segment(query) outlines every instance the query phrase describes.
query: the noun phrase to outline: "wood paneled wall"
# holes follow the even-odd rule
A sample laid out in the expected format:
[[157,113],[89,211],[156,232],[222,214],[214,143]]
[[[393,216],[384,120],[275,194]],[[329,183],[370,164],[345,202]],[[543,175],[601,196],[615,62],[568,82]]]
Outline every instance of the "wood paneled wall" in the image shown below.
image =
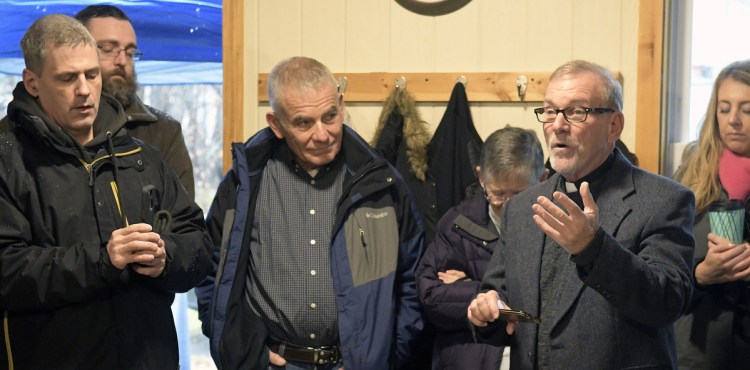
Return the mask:
[[[225,39],[225,84],[243,84],[242,97],[224,96],[225,101],[235,99],[234,109],[242,109],[242,114],[225,115],[225,126],[242,127],[231,132],[225,140],[242,141],[266,125],[264,116],[268,108],[267,103],[258,103],[257,74],[266,73],[279,61],[292,55],[304,55],[318,59],[336,73],[388,72],[394,73],[468,72],[549,71],[570,59],[584,59],[596,62],[621,74],[624,82],[626,124],[622,139],[636,153],[649,149],[636,147],[636,106],[638,102],[639,4],[644,1],[622,0],[473,0],[465,7],[449,15],[433,17],[411,13],[392,0],[224,0],[225,15],[235,7],[243,14],[242,33],[243,61],[240,75],[227,75],[227,66],[236,61],[228,54]],[[484,137],[507,124],[535,130],[543,142],[543,132],[532,111],[539,103],[491,102],[472,104],[472,115],[479,134]],[[381,108],[379,103],[350,103],[346,104],[351,126],[368,140],[372,137]],[[423,119],[435,129],[445,109],[445,103],[419,103],[419,109]],[[643,163],[649,170],[658,171],[658,164]]]

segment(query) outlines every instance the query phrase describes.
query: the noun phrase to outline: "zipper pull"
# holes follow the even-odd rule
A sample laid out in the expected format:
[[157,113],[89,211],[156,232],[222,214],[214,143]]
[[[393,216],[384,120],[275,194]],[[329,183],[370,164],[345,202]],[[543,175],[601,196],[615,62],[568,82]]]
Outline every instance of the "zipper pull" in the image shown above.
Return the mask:
[[369,265],[369,256],[368,252],[366,248],[367,245],[365,241],[364,231],[361,227],[359,230],[363,249],[364,249],[364,254],[365,260]]
[[94,166],[89,166],[87,165],[85,166],[89,175],[89,187],[93,187],[94,185],[94,180],[93,169],[92,167]]

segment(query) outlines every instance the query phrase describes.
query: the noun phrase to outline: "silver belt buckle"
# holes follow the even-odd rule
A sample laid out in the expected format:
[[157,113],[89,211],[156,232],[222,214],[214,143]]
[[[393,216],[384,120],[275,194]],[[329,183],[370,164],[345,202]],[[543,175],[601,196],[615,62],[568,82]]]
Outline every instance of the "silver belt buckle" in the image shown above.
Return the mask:
[[321,347],[314,350],[314,363],[319,364],[333,364],[338,362],[340,357],[338,351],[338,347]]

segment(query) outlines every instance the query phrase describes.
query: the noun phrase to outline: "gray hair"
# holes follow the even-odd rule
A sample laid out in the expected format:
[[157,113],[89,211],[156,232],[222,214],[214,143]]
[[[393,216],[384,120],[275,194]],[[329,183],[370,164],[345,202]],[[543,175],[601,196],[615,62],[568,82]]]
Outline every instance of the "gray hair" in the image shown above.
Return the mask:
[[623,97],[622,86],[611,71],[597,64],[591,62],[580,60],[574,60],[566,63],[556,69],[549,78],[550,82],[559,77],[569,75],[573,75],[585,72],[591,72],[600,76],[605,83],[604,90],[604,100],[608,108],[616,109],[617,111],[621,112],[623,108]]
[[311,91],[317,90],[329,84],[337,85],[337,81],[329,69],[324,65],[318,61],[312,58],[298,56],[286,59],[278,63],[272,70],[268,77],[267,86],[267,92],[270,104],[274,112],[286,117],[285,106],[285,99],[288,93],[287,90],[294,91],[306,90]]
[[528,173],[531,177],[532,184],[538,182],[544,171],[544,156],[541,143],[533,131],[507,125],[503,128],[495,131],[485,140],[480,156],[480,170],[483,182],[488,176],[498,177],[512,174],[516,175]]
[[28,29],[21,40],[20,44],[24,57],[26,68],[40,76],[50,47],[56,48],[62,46],[67,46],[74,47],[81,44],[88,45],[96,45],[96,41],[84,26],[80,22],[73,18],[62,14],[51,14],[36,20]]

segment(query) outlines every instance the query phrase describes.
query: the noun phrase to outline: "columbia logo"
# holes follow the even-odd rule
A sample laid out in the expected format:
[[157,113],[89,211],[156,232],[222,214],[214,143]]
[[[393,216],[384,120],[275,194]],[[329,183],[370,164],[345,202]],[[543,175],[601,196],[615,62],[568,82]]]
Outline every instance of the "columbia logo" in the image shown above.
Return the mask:
[[386,211],[381,211],[383,212],[375,213],[367,212],[366,215],[367,218],[371,218],[378,219],[383,218],[388,216],[388,212]]

